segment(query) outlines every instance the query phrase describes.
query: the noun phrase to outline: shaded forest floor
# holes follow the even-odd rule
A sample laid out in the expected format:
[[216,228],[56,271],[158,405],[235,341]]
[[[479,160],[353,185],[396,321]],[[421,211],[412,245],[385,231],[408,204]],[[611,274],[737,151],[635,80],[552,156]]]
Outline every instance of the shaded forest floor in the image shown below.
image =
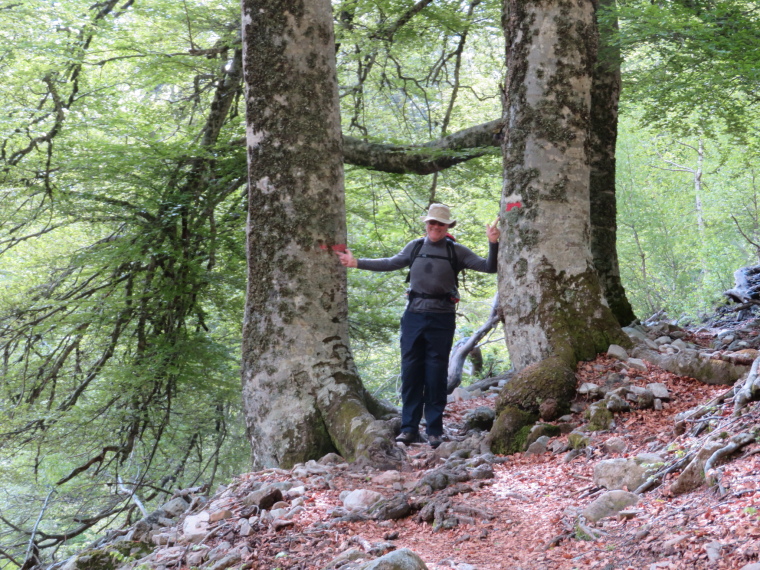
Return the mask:
[[[203,509],[211,513],[211,532],[204,538],[202,548],[217,553],[203,558],[205,568],[225,569],[224,553],[236,549],[235,568],[290,569],[358,568],[359,559],[370,560],[394,549],[407,548],[418,554],[431,569],[489,569],[558,570],[579,568],[622,569],[741,568],[760,559],[760,443],[747,445],[720,466],[720,484],[676,496],[669,489],[679,471],[666,476],[661,485],[641,495],[639,503],[623,516],[606,518],[591,527],[600,537],[593,539],[577,529],[578,513],[604,491],[593,483],[594,466],[601,460],[655,452],[671,463],[706,436],[692,431],[676,435],[675,415],[707,403],[726,392],[728,386],[712,386],[650,366],[629,378],[634,385],[666,384],[671,396],[661,410],[639,409],[616,415],[613,429],[594,433],[584,453],[548,452],[538,455],[516,454],[491,463],[494,477],[474,480],[445,497],[458,512],[467,513],[453,529],[435,528],[415,514],[396,520],[339,520],[346,492],[358,489],[376,491],[387,497],[408,492],[413,503],[421,479],[445,461],[441,449],[434,451],[426,444],[414,444],[407,449],[409,460],[401,471],[383,472],[359,465],[316,465],[312,474],[302,466],[289,471],[277,469],[244,474],[210,500]],[[283,483],[300,479],[306,481],[298,513],[282,524],[247,523],[251,510],[242,503],[253,484]],[[713,406],[705,420],[722,429],[731,426],[751,432],[760,426],[760,404],[751,402],[740,420],[732,420],[733,404],[729,401]],[[448,405],[444,420],[450,437],[454,440],[467,412],[479,406],[493,406],[495,398],[485,396]],[[603,355],[594,361],[581,363],[577,371],[578,386],[585,382],[604,383],[602,379],[615,370],[615,361]],[[188,544],[179,558],[167,544],[165,563],[159,546],[148,566],[190,568],[188,552],[202,547]],[[611,437],[624,441],[625,450],[618,453],[604,451]],[[555,437],[550,448],[559,448],[568,435]],[[581,411],[573,416],[573,423],[586,424]],[[442,497],[447,489],[436,491]]]
[[[611,437],[623,438],[628,446],[625,456],[665,448],[674,456],[689,445],[688,437],[674,435],[674,416],[725,392],[726,387],[710,386],[651,367],[648,373],[640,375],[641,383],[663,382],[671,392],[672,400],[662,411],[640,410],[619,416],[615,430],[595,435],[590,453],[565,462],[565,454],[513,455],[504,464],[494,466],[495,477],[471,493],[458,496],[457,501],[487,512],[492,518],[486,522],[460,525],[454,529],[434,531],[428,523],[417,522],[413,516],[399,521],[339,523],[331,527],[332,539],[314,541],[311,532],[317,522],[330,520],[330,510],[341,506],[340,491],[369,487],[385,493],[382,485],[368,485],[371,475],[361,480],[351,470],[332,479],[333,489],[313,494],[314,505],[304,512],[293,528],[272,534],[258,546],[258,568],[322,568],[342,552],[353,547],[380,543],[397,532],[393,545],[414,550],[430,568],[523,569],[562,569],[585,568],[623,569],[664,568],[738,568],[757,559],[760,552],[760,444],[750,445],[723,467],[724,494],[706,486],[677,498],[670,495],[667,478],[662,486],[643,495],[632,518],[602,520],[595,528],[606,534],[596,540],[581,540],[570,537],[577,510],[587,506],[599,492],[592,480],[594,465],[601,459],[621,456],[602,452],[602,444]],[[435,463],[435,455],[421,443],[410,448],[413,470],[404,474],[406,481],[415,481]],[[578,382],[589,381],[610,368],[610,360],[601,356],[597,361],[580,365]],[[448,422],[458,422],[465,410],[492,402],[484,398],[450,405],[447,411]],[[715,413],[730,413],[730,406]]]

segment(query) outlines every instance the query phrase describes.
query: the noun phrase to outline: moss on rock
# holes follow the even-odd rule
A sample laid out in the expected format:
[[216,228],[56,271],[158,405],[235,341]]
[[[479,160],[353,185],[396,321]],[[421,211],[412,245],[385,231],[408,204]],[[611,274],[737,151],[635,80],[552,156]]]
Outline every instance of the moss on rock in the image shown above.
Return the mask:
[[152,545],[144,542],[123,541],[110,544],[102,548],[92,550],[88,550],[82,553],[66,565],[66,570],[114,570],[130,562],[141,558],[152,552]]
[[591,431],[601,431],[609,429],[613,420],[613,414],[608,410],[603,402],[598,402],[592,405],[585,411],[585,416],[588,421],[587,429]]
[[506,406],[514,406],[532,413],[538,413],[541,403],[550,399],[556,400],[561,414],[569,410],[569,403],[575,395],[575,389],[576,381],[574,371],[561,359],[557,357],[552,357],[527,367],[517,374],[510,382],[506,384],[499,396],[496,408],[498,414]]
[[537,414],[525,411],[513,406],[509,406],[501,411],[495,422],[489,436],[491,444],[491,452],[499,454],[509,454],[522,451],[533,424],[538,418]]

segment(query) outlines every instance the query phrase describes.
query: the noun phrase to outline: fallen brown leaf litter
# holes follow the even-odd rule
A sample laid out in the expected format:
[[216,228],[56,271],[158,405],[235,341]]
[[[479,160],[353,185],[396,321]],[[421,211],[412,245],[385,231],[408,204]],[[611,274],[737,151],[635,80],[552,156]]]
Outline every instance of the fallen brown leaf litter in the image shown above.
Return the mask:
[[[213,512],[226,511],[203,541],[203,548],[236,550],[235,568],[263,570],[354,568],[347,555],[352,550],[371,560],[393,549],[410,548],[432,569],[484,570],[508,568],[518,570],[623,569],[738,569],[760,558],[760,446],[755,439],[718,467],[717,484],[679,495],[671,493],[671,484],[681,471],[666,472],[659,485],[642,494],[638,504],[615,517],[602,519],[595,526],[578,518],[578,513],[606,490],[593,484],[594,466],[601,460],[656,451],[671,466],[706,436],[694,427],[708,422],[715,434],[726,429],[725,440],[733,435],[732,428],[757,436],[760,425],[760,402],[748,405],[740,419],[732,418],[733,407],[724,386],[710,386],[647,364],[646,371],[621,370],[620,363],[602,355],[593,361],[578,364],[577,382],[603,384],[611,375],[622,374],[627,382],[642,387],[652,383],[664,383],[671,396],[659,409],[637,409],[616,415],[612,429],[593,434],[590,445],[581,453],[514,454],[491,464],[494,477],[469,481],[463,485],[437,491],[434,498],[444,500],[449,510],[458,513],[459,524],[450,529],[424,522],[420,512],[398,520],[338,520],[334,514],[343,508],[342,493],[357,489],[375,490],[387,497],[405,491],[414,503],[417,482],[443,463],[442,454],[421,443],[408,447],[409,460],[400,472],[391,472],[381,481],[381,472],[355,466],[333,469],[322,485],[311,482],[301,500],[302,508],[291,520],[257,525],[242,532],[247,515],[238,495],[218,495],[206,506]],[[449,403],[444,420],[451,439],[462,439],[465,414],[478,406],[494,407],[494,395]],[[244,489],[248,481],[271,483],[295,479],[292,471],[274,469],[241,475],[234,485]],[[684,426],[683,413],[711,402],[709,413],[692,416],[694,423],[676,430],[676,415]],[[188,568],[188,553],[200,547],[189,545],[172,554],[180,568]],[[605,452],[605,443],[613,437],[626,448],[621,454]],[[223,568],[218,556],[203,566]],[[563,434],[554,440],[557,450],[569,437]],[[581,411],[574,415],[572,423],[585,424]],[[159,551],[151,563],[161,566]]]
[[[394,521],[331,522],[331,511],[341,506],[340,491],[373,487],[371,473],[346,471],[336,474],[328,488],[310,493],[305,509],[294,520],[294,524],[277,532],[271,530],[248,537],[251,554],[245,566],[261,569],[322,569],[347,549],[355,548],[380,554],[393,548],[409,548],[418,554],[431,569],[573,569],[577,568],[626,569],[739,568],[759,558],[760,546],[760,445],[752,443],[722,468],[722,493],[706,486],[683,496],[671,497],[668,483],[677,473],[669,474],[661,486],[643,495],[635,509],[624,517],[603,519],[593,529],[601,538],[585,541],[572,532],[576,513],[603,491],[593,485],[593,466],[601,459],[616,456],[602,453],[602,444],[612,436],[624,439],[628,455],[655,450],[675,459],[691,444],[689,435],[675,435],[674,416],[725,393],[726,386],[711,386],[649,366],[647,372],[639,372],[629,380],[642,387],[651,382],[665,383],[673,398],[660,411],[638,410],[616,416],[615,429],[595,435],[590,452],[566,462],[564,454],[531,456],[517,454],[494,466],[495,478],[481,482],[470,491],[451,498],[454,504],[488,514],[483,519],[448,530],[437,530],[413,516]],[[435,464],[435,457],[423,443],[409,448],[412,469],[403,473],[408,488]],[[601,355],[596,361],[580,363],[577,374],[579,383],[591,382],[614,370],[615,361]],[[493,405],[493,399],[484,397],[448,405],[445,422],[458,425],[467,411],[478,406]],[[287,473],[274,470],[266,478],[273,480],[287,480]],[[712,414],[730,415],[730,406],[725,405]],[[749,413],[758,414],[756,403]],[[582,424],[581,413],[573,419]]]

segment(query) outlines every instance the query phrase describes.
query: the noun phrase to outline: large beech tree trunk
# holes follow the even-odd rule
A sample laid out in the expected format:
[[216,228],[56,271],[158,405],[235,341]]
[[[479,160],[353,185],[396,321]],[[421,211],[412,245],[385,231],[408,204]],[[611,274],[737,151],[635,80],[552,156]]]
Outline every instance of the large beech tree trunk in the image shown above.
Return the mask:
[[519,372],[504,388],[497,405],[499,415],[491,433],[493,451],[503,452],[519,450],[522,432],[540,416],[548,420],[565,411],[575,391],[574,369],[578,360],[591,358],[614,342],[626,343],[626,338],[606,302],[594,267],[590,250],[589,163],[588,153],[591,86],[597,37],[591,0],[505,0],[508,69],[503,150],[504,160],[504,184],[502,200],[502,233],[499,254],[499,298],[512,363]]
[[[621,84],[621,57],[619,47],[610,41],[617,28],[617,18],[598,20],[600,41],[598,63],[594,68],[592,80],[589,150],[590,172],[591,238],[591,250],[594,263],[605,297],[613,314],[622,326],[627,326],[636,318],[621,282],[616,244],[617,237],[616,202],[616,144],[618,125],[618,109]],[[600,0],[599,9],[613,9],[616,0]]]
[[390,428],[367,411],[371,403],[361,384],[348,344],[346,290],[346,275],[332,250],[346,241],[341,140],[331,2],[327,0],[242,0],[242,10],[249,174],[248,255],[248,290],[244,320],[242,378],[244,408],[255,468],[289,466],[336,450],[349,460],[370,458],[376,463],[392,463],[401,453],[392,443]]

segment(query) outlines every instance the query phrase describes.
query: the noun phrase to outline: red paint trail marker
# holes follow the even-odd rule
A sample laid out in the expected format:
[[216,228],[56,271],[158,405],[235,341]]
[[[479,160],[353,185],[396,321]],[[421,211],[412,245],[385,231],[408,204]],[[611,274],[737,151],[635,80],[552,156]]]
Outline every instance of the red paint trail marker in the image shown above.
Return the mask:
[[522,202],[517,201],[519,202],[513,202],[507,203],[506,208],[506,212],[510,212],[512,209],[516,208],[520,208],[523,206]]
[[[346,245],[344,244],[337,244],[332,246],[331,247],[332,251],[344,253],[346,252]],[[320,248],[323,250],[327,250],[328,246],[325,244],[320,244]]]

